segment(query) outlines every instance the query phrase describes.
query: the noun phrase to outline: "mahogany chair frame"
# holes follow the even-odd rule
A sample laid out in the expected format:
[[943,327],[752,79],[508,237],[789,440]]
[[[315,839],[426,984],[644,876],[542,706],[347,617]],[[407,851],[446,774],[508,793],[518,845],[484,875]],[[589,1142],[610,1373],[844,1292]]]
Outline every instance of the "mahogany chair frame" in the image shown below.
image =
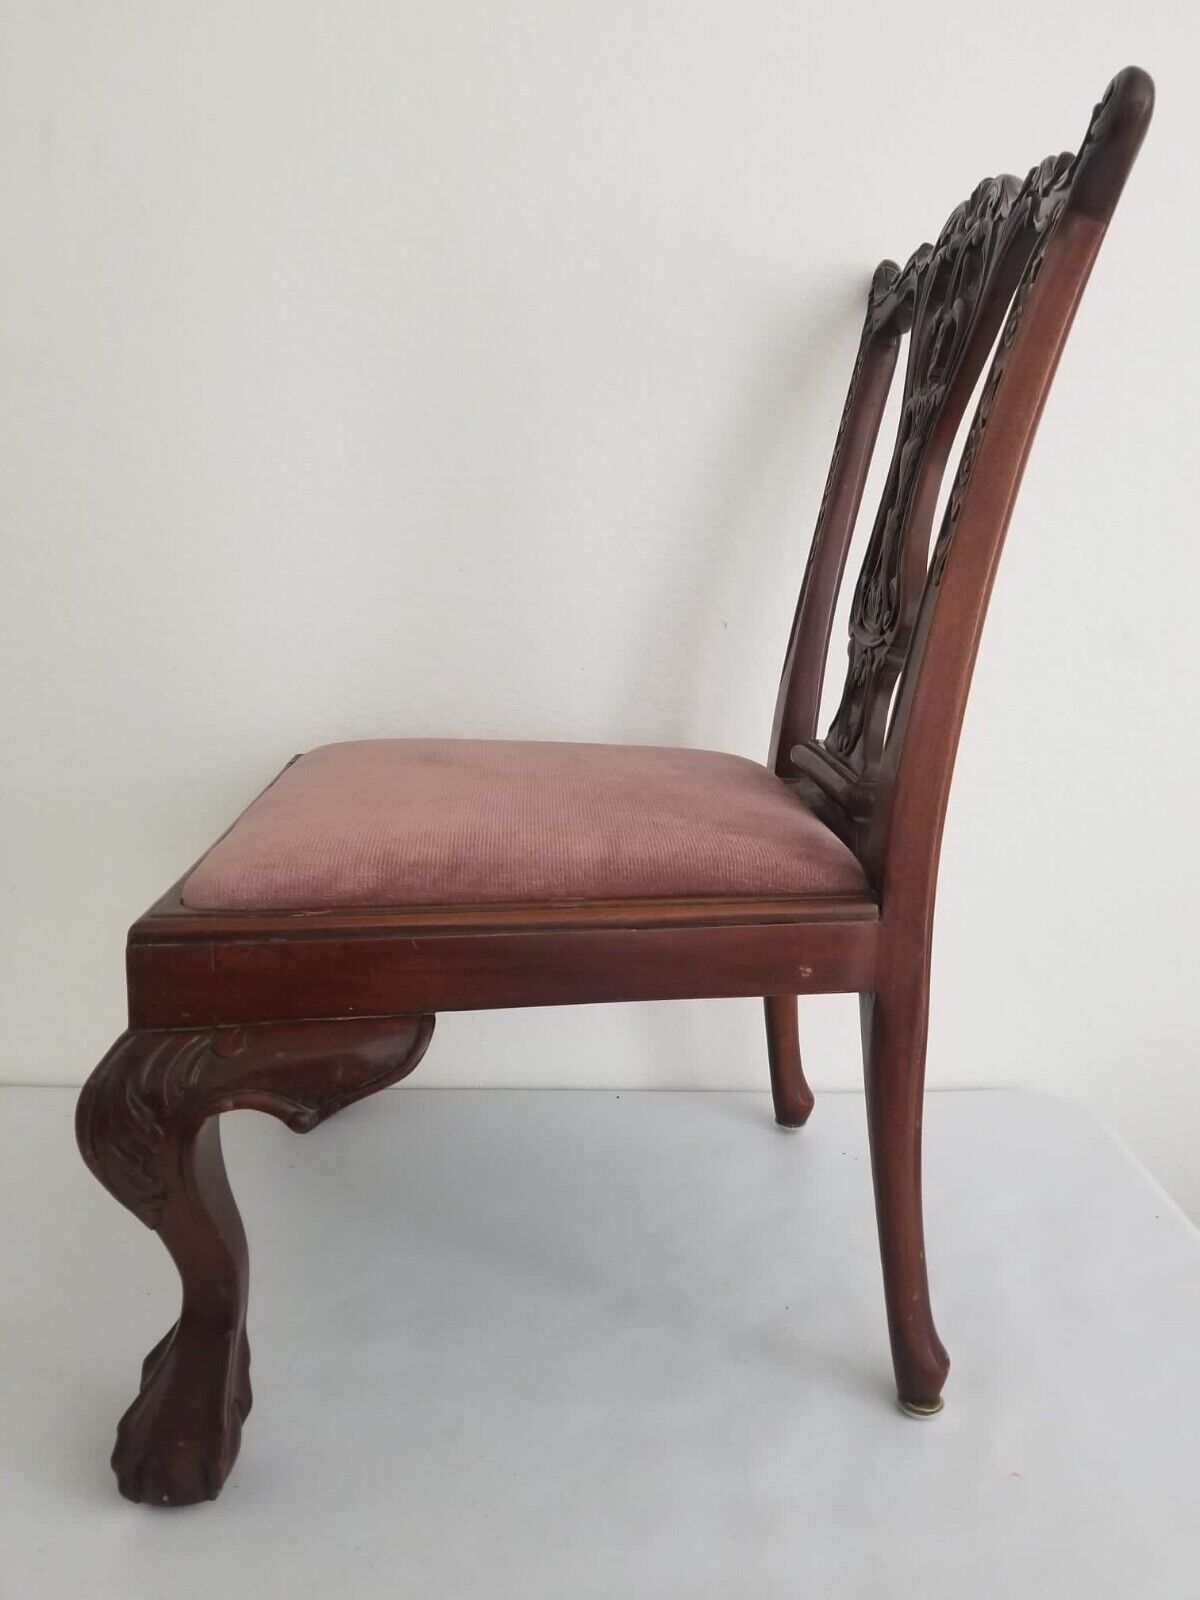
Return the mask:
[[[873,276],[865,324],[787,651],[770,749],[770,764],[859,854],[871,892],[837,899],[649,901],[274,913],[192,911],[182,903],[182,879],[131,928],[127,954],[129,1026],[83,1087],[76,1118],[80,1150],[96,1177],[162,1239],[183,1279],[181,1317],[144,1361],[140,1391],[120,1423],[113,1463],[123,1495],[155,1504],[184,1504],[216,1495],[232,1466],[249,1406],[246,1236],[223,1169],[218,1116],[238,1107],[266,1111],[303,1133],[344,1106],[407,1076],[423,1056],[437,1011],[696,997],[764,996],[772,1090],[779,1123],[800,1126],[813,1107],[799,1052],[796,996],[818,992],[860,995],[869,1132],[888,1321],[900,1404],[918,1416],[938,1410],[949,1363],[930,1312],[921,1205],[921,1132],[932,925],[941,836],[956,748],[990,590],[1028,451],[1080,296],[1151,115],[1154,87],[1140,69],[1127,68],[1108,87],[1077,154],[1047,158],[1024,179],[987,179],[903,269],[885,261]],[[849,667],[840,707],[823,739],[816,728],[834,609],[903,335],[910,338],[898,439],[851,608]],[[989,356],[993,357],[931,554],[932,523],[948,455]]]

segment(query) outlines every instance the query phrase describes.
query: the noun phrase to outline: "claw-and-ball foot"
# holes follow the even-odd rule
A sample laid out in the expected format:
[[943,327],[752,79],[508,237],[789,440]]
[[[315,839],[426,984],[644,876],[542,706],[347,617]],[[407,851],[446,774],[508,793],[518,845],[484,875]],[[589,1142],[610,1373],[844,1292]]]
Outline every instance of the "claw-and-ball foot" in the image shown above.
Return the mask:
[[434,1026],[432,1016],[418,1016],[334,1022],[272,1024],[196,1032],[130,1032],[119,1039],[85,1085],[77,1110],[77,1136],[84,1159],[102,1184],[161,1238],[178,1268],[184,1291],[180,1319],[143,1362],[141,1390],[119,1425],[112,1461],[122,1495],[154,1505],[185,1505],[216,1497],[234,1464],[251,1398],[245,1328],[248,1276],[245,1236],[224,1168],[219,1135],[219,1113],[245,1107],[274,1114],[295,1131],[307,1132],[335,1111],[406,1076],[420,1061]]
[[253,1402],[249,1377],[249,1349],[244,1330],[184,1324],[181,1320],[154,1348],[143,1363],[141,1390],[119,1424],[112,1462],[122,1496],[133,1501],[162,1506],[182,1506],[216,1498],[238,1455],[242,1426]]

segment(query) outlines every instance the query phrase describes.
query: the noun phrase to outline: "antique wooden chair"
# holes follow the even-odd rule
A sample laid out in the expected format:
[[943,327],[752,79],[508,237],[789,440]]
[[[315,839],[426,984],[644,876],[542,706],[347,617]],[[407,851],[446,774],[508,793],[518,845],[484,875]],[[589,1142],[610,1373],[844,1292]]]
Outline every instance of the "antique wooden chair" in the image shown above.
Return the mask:
[[[900,1404],[916,1416],[938,1411],[949,1362],[931,1317],[923,1238],[920,1155],[931,933],[940,842],[955,752],[988,598],[1022,470],[1073,314],[1153,109],[1151,79],[1130,67],[1108,87],[1077,154],[1049,157],[1026,177],[986,179],[903,269],[885,260],[872,279],[865,325],[787,650],[768,767],[714,752],[578,745],[386,740],[324,747],[292,762],[196,867],[131,928],[127,958],[129,1025],[83,1088],[76,1117],[80,1150],[101,1184],[164,1240],[183,1281],[181,1317],[144,1361],[140,1392],[120,1423],[113,1461],[122,1494],[173,1505],[216,1496],[235,1459],[249,1405],[246,1241],[223,1165],[217,1117],[235,1108],[265,1110],[299,1132],[413,1071],[443,1010],[717,996],[764,996],[775,1117],[786,1127],[804,1123],[812,1106],[798,1047],[796,995],[842,991],[860,996],[869,1130],[888,1319]],[[818,708],[837,592],[903,335],[910,335],[898,438],[852,602],[846,687],[827,733],[818,737]],[[989,356],[991,362],[932,550],[931,531],[947,458]]]

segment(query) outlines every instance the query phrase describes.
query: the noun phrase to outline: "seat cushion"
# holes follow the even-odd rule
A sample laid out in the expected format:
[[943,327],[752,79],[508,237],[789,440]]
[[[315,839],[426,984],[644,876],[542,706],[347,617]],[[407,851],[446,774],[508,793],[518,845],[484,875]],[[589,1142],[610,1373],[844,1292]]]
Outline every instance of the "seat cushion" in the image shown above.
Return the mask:
[[184,904],[202,910],[313,910],[358,906],[382,907],[708,897],[780,897],[861,894],[867,887],[856,857],[781,781],[756,762],[728,754],[686,749],[592,744],[405,739],[339,743],[316,749],[290,765],[195,868],[184,886]]

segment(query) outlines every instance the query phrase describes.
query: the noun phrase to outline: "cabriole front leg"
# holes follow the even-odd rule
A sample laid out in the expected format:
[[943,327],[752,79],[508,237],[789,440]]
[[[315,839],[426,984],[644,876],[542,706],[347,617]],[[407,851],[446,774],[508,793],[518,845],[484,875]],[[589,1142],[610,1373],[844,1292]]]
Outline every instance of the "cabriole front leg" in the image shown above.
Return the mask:
[[117,1199],[162,1238],[180,1273],[183,1291],[180,1318],[144,1360],[139,1393],[119,1424],[112,1462],[121,1493],[131,1500],[180,1506],[216,1497],[233,1464],[251,1399],[246,1321],[248,1279],[246,1237],[224,1168],[217,1117],[224,1111],[245,1108],[267,1112],[304,1133],[343,1107],[404,1077],[419,1063],[433,1030],[432,1016],[330,1022],[277,1024],[199,1032],[129,1032],[120,1037],[88,1080],[78,1102],[76,1124],[79,1147],[91,1171]]

